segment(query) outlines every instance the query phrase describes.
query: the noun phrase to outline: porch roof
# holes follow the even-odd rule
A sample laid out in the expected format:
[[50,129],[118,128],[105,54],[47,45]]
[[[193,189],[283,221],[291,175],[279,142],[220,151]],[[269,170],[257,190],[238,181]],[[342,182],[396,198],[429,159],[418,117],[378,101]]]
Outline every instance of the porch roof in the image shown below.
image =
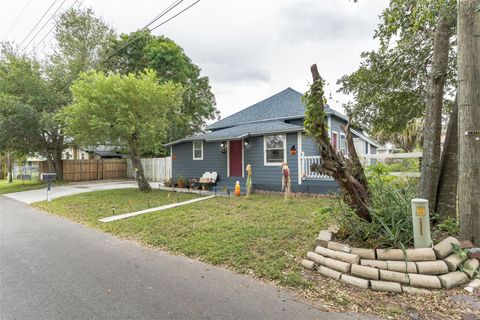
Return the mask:
[[239,125],[227,128],[193,136],[165,144],[165,146],[169,146],[188,141],[204,140],[207,141],[214,141],[235,140],[245,138],[251,136],[255,136],[267,134],[294,132],[303,131],[303,126],[299,126],[283,122],[284,121],[265,121],[263,122],[258,122]]

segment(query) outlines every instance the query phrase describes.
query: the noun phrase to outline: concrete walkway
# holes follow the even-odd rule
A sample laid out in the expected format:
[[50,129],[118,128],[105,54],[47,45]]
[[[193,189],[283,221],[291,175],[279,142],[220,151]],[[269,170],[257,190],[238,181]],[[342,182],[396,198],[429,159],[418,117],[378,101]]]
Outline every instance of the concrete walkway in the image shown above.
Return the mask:
[[238,274],[184,257],[174,256],[156,249],[143,247],[132,241],[121,240],[115,237],[72,222],[68,220],[41,212],[17,201],[0,196],[0,320],[42,320],[71,319],[80,320],[137,319],[141,320],[156,319],[164,320],[175,319],[260,319],[264,320],[301,319],[373,319],[366,316],[323,312],[305,303],[296,301],[289,292],[261,282],[250,277]]
[[[51,195],[52,199],[77,194],[86,192],[115,189],[132,188],[137,188],[137,183],[134,181],[116,181],[112,182],[98,182],[76,183],[72,183],[67,185],[55,186],[52,189]],[[6,194],[3,196],[28,204],[30,204],[35,202],[47,200],[47,193],[46,188],[33,190],[20,192]],[[155,183],[151,183],[152,187],[155,186]]]

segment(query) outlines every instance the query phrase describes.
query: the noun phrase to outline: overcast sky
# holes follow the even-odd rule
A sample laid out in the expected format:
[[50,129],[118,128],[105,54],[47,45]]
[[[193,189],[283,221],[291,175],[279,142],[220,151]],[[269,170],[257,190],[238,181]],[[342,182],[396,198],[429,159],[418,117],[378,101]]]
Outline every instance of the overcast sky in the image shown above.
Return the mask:
[[[203,75],[208,75],[222,118],[289,87],[305,93],[311,78],[309,68],[312,63],[317,63],[321,74],[330,85],[326,87],[327,98],[332,94],[329,104],[340,111],[342,102],[346,102],[349,98],[336,93],[336,81],[343,75],[356,70],[360,61],[360,52],[377,47],[373,35],[380,13],[389,3],[385,0],[363,0],[356,3],[350,0],[201,0],[198,4],[156,30],[154,34],[165,34],[182,47],[193,62],[201,67]],[[82,5],[91,8],[119,33],[128,33],[142,27],[171,4],[174,0],[84,0]],[[1,0],[2,8],[0,15],[0,36],[3,41],[9,29],[7,40],[21,42],[54,0]],[[31,47],[39,42],[51,27],[47,25],[32,43]],[[63,0],[58,0],[39,26],[59,7]],[[49,36],[40,46],[41,50],[48,50],[52,40]],[[74,0],[66,0],[59,12],[73,5]],[[24,12],[14,25],[15,20],[26,5]],[[185,0],[182,8],[195,1]]]

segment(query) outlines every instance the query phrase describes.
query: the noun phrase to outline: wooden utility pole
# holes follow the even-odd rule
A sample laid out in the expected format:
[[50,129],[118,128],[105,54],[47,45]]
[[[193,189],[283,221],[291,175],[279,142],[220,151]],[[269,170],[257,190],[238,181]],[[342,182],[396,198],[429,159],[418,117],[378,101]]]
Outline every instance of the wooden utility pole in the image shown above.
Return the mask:
[[478,0],[459,0],[458,8],[458,92],[459,112],[458,116],[459,138],[459,172],[458,191],[460,226],[460,236],[464,239],[470,240],[476,244],[480,245],[480,6]]

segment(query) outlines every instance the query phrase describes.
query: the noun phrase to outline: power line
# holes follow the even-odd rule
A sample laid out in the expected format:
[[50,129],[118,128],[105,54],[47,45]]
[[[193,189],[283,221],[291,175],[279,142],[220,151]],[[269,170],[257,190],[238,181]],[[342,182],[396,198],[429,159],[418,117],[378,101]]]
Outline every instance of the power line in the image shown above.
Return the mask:
[[23,14],[29,5],[32,1],[33,0],[29,0],[23,8],[19,14],[16,18],[15,20],[8,30],[4,37],[5,40],[7,40],[7,38],[11,31],[15,26],[20,19]]
[[50,6],[44,13],[40,19],[39,19],[35,25],[30,31],[27,35],[22,41],[19,45],[20,47],[33,32],[40,23],[50,10],[55,4],[58,0],[54,0],[52,4]]
[[[32,54],[36,49],[46,38],[55,28],[55,24],[44,36],[33,48],[29,53],[30,54]],[[72,9],[79,0],[75,0],[73,3],[65,12],[67,12]]]
[[[152,31],[156,29],[170,21],[176,17],[189,9],[201,1],[199,0],[198,0],[193,3],[179,12],[163,22],[148,30],[148,26],[162,17],[174,8],[184,1],[182,0],[176,2],[176,4],[172,6],[172,5],[168,8],[161,14],[158,16],[151,22],[141,29],[141,31],[146,30]],[[119,48],[118,48],[106,57],[100,61],[99,61],[93,65],[95,66],[95,65],[108,59],[112,56],[117,52],[125,47],[143,35],[141,33],[139,34],[128,41],[123,45]]]
[[128,45],[140,38],[142,35],[141,31],[148,30],[148,27],[173,9],[184,1],[185,0],[178,0],[174,2],[161,13],[154,18],[154,19],[141,29],[140,28],[140,33],[130,39],[125,43],[121,46],[108,55],[108,56],[101,60],[95,63],[93,66],[108,59],[112,56],[117,52],[124,48]]
[[193,3],[189,6],[179,12],[165,21],[154,27],[149,30],[152,31],[165,24],[182,13],[186,11],[195,5],[199,2],[201,1],[199,0],[197,0],[197,1]]
[[68,0],[63,0],[63,1],[60,5],[50,17],[42,26],[37,32],[30,40],[25,46],[22,51],[22,52],[26,50],[26,49],[30,44],[38,35],[45,27],[55,16],[56,14],[65,3]]

